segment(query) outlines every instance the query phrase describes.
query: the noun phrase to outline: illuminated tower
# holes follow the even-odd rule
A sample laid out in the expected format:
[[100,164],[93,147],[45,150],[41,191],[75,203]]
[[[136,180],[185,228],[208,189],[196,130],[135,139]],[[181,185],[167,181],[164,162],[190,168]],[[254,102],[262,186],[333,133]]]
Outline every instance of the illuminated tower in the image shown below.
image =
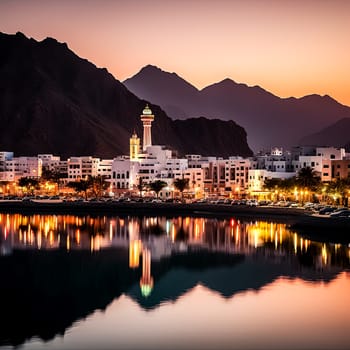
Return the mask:
[[140,151],[140,139],[135,132],[132,135],[131,139],[130,137],[130,160],[138,160],[138,156]]
[[151,132],[151,125],[154,120],[154,115],[153,115],[151,110],[147,104],[141,115],[141,120],[143,124],[143,151],[145,152],[147,147],[152,145]]
[[144,297],[148,297],[150,294],[153,288],[153,278],[151,275],[151,253],[149,249],[145,248],[144,248],[142,252],[142,276],[140,280],[140,282],[141,292]]

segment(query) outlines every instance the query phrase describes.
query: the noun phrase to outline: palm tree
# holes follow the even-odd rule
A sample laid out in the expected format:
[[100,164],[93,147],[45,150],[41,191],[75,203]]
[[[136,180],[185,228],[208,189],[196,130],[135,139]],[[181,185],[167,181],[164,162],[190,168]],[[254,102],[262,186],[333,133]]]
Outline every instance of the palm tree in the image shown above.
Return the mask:
[[167,183],[161,180],[157,180],[155,181],[150,183],[149,185],[150,189],[156,193],[157,198],[158,198],[160,190],[161,191],[166,185],[167,187]]
[[310,167],[305,167],[301,169],[300,170],[297,175],[296,182],[297,185],[302,188],[306,191],[313,192],[317,191],[320,187],[322,183],[320,178],[316,172]]
[[181,194],[181,198],[183,198],[183,192],[184,190],[189,188],[189,179],[182,178],[178,178],[174,180],[174,186]]
[[321,180],[320,178],[314,170],[310,167],[305,167],[301,169],[300,170],[297,175],[297,184],[302,187],[303,187],[312,191],[316,190],[319,185],[321,184]]

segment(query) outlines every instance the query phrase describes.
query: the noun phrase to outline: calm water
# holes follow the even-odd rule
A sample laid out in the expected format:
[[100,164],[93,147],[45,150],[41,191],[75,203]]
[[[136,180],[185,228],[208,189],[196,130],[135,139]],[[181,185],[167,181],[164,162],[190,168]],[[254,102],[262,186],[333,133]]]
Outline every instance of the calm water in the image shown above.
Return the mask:
[[0,347],[11,348],[20,345],[22,349],[350,349],[350,249],[348,245],[314,242],[290,232],[284,224],[259,221],[220,220],[204,218],[124,217],[84,217],[52,215],[36,215],[32,216],[0,214],[1,325],[0,330]]

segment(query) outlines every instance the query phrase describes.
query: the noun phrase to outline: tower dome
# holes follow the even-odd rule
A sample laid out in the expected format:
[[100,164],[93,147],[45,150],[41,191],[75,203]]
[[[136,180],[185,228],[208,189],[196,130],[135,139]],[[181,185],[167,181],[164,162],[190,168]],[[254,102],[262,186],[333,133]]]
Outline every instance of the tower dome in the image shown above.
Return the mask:
[[152,110],[149,108],[148,103],[145,108],[143,110],[142,114],[145,115],[152,115]]

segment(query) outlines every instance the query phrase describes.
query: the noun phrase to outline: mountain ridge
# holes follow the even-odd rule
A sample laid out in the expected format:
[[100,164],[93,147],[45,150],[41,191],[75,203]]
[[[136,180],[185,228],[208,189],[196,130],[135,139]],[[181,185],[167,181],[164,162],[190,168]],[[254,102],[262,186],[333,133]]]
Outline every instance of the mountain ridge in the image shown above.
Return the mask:
[[342,118],[336,122],[322,129],[315,133],[305,136],[300,140],[300,144],[305,145],[316,145],[327,146],[344,147],[348,153],[350,150],[350,118]]

